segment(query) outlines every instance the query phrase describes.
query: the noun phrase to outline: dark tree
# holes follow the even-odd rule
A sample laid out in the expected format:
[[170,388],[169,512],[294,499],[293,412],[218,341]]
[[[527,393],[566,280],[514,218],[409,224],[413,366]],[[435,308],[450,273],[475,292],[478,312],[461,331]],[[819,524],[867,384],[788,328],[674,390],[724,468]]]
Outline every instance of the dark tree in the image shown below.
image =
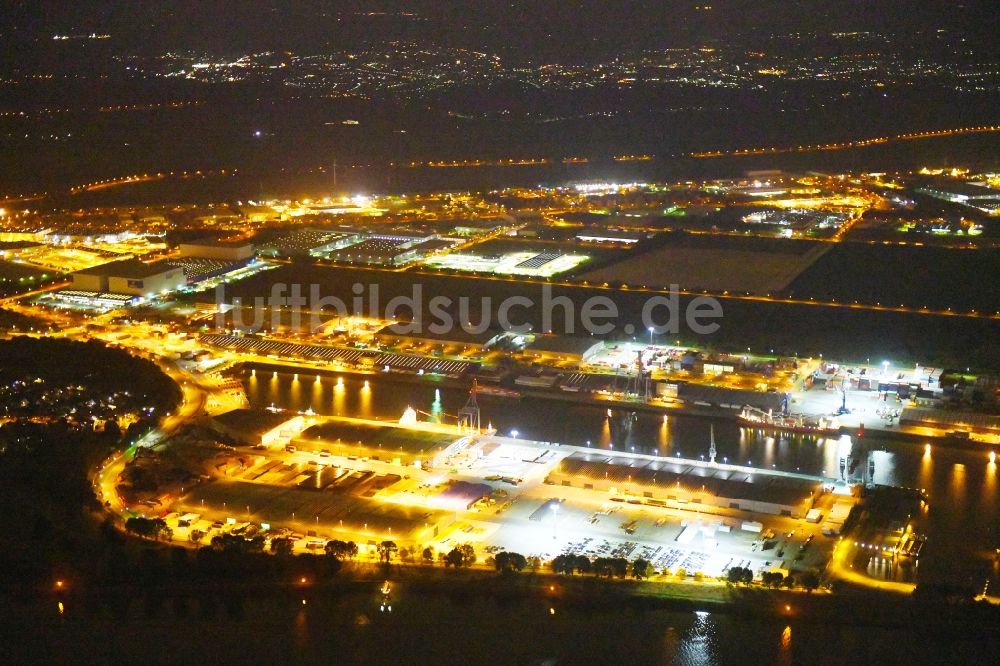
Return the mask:
[[811,571],[800,574],[797,579],[799,584],[801,585],[809,591],[812,591],[819,587],[820,581],[819,576],[814,572]]
[[115,419],[108,419],[105,423],[103,434],[108,441],[114,444],[118,443],[121,439],[123,434],[120,426]]
[[520,553],[503,551],[497,554],[494,560],[494,565],[497,571],[504,573],[513,573],[522,571],[527,565],[527,559]]
[[761,576],[762,583],[769,587],[777,587],[781,586],[784,580],[784,576],[779,572],[764,572]]
[[351,559],[355,558],[358,552],[358,547],[353,541],[331,540],[325,546],[325,552],[330,555],[342,560],[350,558]]
[[555,573],[572,575],[575,571],[574,562],[574,556],[565,554],[560,554],[553,559],[550,564],[551,569]]
[[378,544],[377,551],[381,560],[388,565],[398,551],[398,545],[393,541],[387,540]]
[[457,568],[463,566],[463,559],[461,551],[456,546],[445,555],[445,567],[449,566]]
[[654,572],[653,565],[647,560],[639,558],[632,563],[632,569],[633,577],[640,580],[650,577]]
[[292,541],[288,538],[276,538],[271,541],[271,552],[276,555],[281,556],[290,556],[292,553]]
[[469,544],[461,544],[458,548],[462,556],[462,564],[467,567],[473,565],[478,560],[473,546]]

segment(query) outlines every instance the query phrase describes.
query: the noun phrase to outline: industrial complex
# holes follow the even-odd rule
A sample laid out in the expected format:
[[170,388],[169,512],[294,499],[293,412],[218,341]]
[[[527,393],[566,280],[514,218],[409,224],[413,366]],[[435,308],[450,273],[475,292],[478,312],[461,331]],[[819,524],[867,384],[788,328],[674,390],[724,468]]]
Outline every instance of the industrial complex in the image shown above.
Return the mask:
[[[718,576],[733,561],[746,562],[759,571],[790,570],[814,565],[828,555],[829,545],[812,548],[807,559],[783,562],[758,554],[761,544],[791,525],[819,534],[821,520],[836,507],[855,503],[847,489],[822,478],[715,462],[714,441],[709,443],[711,460],[705,462],[516,439],[474,429],[418,421],[412,410],[397,423],[356,418],[293,414],[279,411],[238,409],[211,418],[210,428],[237,448],[231,454],[211,458],[210,484],[199,484],[174,500],[168,487],[158,499],[176,516],[185,516],[178,531],[226,532],[252,523],[266,536],[292,535],[303,550],[320,547],[329,539],[351,539],[370,548],[389,538],[403,545],[444,549],[459,538],[481,549],[510,549],[550,558],[574,550],[585,535],[600,536],[610,551],[639,548],[665,567],[690,567],[692,574]],[[123,487],[123,496],[140,499]],[[246,506],[247,515],[230,508]]]

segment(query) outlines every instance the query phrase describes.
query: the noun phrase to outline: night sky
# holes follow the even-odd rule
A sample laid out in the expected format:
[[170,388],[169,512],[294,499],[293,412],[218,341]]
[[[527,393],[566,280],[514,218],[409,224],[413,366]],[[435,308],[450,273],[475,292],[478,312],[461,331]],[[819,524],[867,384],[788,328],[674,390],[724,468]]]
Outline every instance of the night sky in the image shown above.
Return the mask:
[[[248,47],[316,47],[343,39],[360,39],[367,35],[399,38],[430,37],[446,43],[506,48],[528,59],[584,57],[714,39],[724,40],[757,32],[801,32],[870,31],[893,33],[904,39],[906,34],[931,28],[957,32],[988,49],[996,22],[995,4],[988,2],[931,2],[908,0],[790,0],[786,1],[720,0],[600,1],[495,2],[491,0],[343,1],[298,0],[282,2],[274,0],[181,0],[165,3],[154,0],[68,2],[46,0],[6,4],[3,34],[64,30],[130,32],[136,46],[243,48]],[[386,15],[359,20],[357,13]]]

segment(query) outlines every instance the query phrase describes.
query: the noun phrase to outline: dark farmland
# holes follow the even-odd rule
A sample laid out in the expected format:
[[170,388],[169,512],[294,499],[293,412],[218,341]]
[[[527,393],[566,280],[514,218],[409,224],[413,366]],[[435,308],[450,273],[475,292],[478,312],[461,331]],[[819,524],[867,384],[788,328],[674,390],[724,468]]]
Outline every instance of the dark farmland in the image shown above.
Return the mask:
[[[683,324],[680,333],[660,336],[660,340],[673,339],[705,349],[764,352],[807,356],[820,354],[841,360],[887,359],[956,368],[963,366],[989,369],[1000,367],[1000,321],[818,306],[724,299],[720,329],[711,335],[696,337]],[[487,297],[492,322],[500,302],[509,296],[528,296],[536,305],[531,308],[514,308],[511,318],[515,324],[528,323],[537,331],[542,330],[541,310],[543,283],[527,283],[463,276],[297,264],[280,267],[227,287],[223,297],[226,303],[239,296],[247,306],[256,298],[267,299],[275,283],[300,284],[303,295],[309,296],[311,285],[317,284],[320,296],[337,296],[351,308],[352,285],[362,284],[366,300],[372,286],[377,284],[381,309],[395,296],[411,296],[415,285],[422,285],[422,312],[411,313],[402,308],[396,313],[401,318],[431,323],[428,301],[436,296],[446,296],[456,301],[463,296],[470,299],[469,314],[474,325],[481,321],[479,304]],[[574,335],[589,335],[580,324],[581,305],[592,296],[611,297],[619,312],[616,331],[605,337],[621,339],[629,329],[640,339],[646,336],[641,315],[644,304],[653,294],[578,286],[553,286],[550,297],[568,296],[575,305]],[[558,334],[566,331],[563,308],[555,308],[551,329]],[[213,301],[218,297],[214,292],[201,294],[198,300]],[[661,307],[656,314],[657,322],[666,317]],[[691,299],[680,297],[682,312]]]
[[889,246],[852,243],[839,243],[794,280],[787,290],[795,298],[835,299],[839,302],[880,303],[891,306],[926,307],[943,310],[949,307],[958,312],[975,311],[994,314],[1000,307],[1000,281],[994,278],[1000,274],[1000,249],[965,250],[933,247]]

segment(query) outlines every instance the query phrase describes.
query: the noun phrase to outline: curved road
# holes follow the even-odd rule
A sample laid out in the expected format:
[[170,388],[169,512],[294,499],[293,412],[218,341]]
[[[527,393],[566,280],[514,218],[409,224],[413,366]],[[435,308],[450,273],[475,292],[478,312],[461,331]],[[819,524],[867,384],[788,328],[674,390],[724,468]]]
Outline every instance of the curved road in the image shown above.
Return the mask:
[[98,497],[109,511],[120,516],[126,508],[115,489],[117,480],[129,460],[134,456],[137,446],[153,447],[174,433],[183,425],[193,420],[203,413],[208,397],[208,391],[193,378],[174,366],[163,360],[156,360],[161,370],[175,381],[182,390],[182,403],[174,413],[164,418],[158,427],[146,435],[135,445],[123,452],[117,452],[105,461],[96,471],[92,479],[93,485]]

